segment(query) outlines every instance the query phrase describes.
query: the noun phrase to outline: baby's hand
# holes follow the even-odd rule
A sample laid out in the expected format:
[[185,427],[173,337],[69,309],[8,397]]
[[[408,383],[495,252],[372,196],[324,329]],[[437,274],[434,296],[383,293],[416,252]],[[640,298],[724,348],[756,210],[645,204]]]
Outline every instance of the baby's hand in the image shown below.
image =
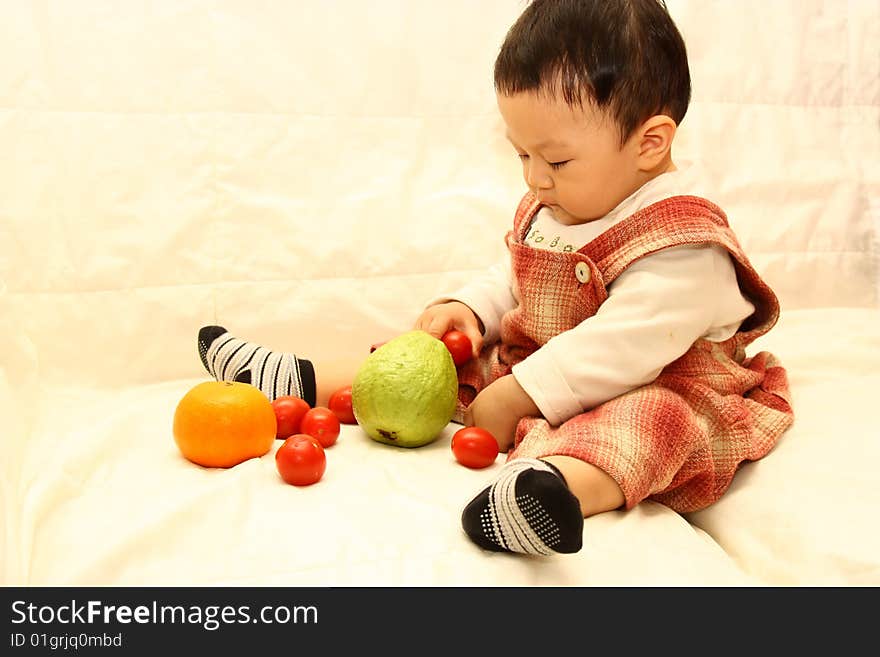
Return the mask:
[[478,426],[492,433],[499,445],[499,451],[506,452],[514,445],[516,427],[522,417],[539,415],[540,411],[532,399],[522,388],[513,375],[506,375],[497,379],[479,393],[466,410],[464,420],[466,426]]
[[424,330],[437,339],[441,339],[446,332],[456,329],[465,333],[471,341],[474,357],[478,357],[483,341],[480,323],[473,311],[465,304],[456,301],[452,301],[431,306],[424,311],[415,323],[414,328]]

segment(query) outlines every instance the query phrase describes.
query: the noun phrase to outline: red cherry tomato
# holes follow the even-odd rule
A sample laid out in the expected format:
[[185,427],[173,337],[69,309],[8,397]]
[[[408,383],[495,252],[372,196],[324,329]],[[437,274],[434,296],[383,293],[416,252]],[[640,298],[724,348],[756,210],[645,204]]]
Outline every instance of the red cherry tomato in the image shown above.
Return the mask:
[[294,434],[286,439],[276,452],[275,456],[277,470],[284,481],[290,485],[303,486],[313,484],[321,479],[326,469],[326,457],[323,447],[311,436],[300,434]]
[[452,438],[451,447],[456,460],[461,464],[467,467],[476,469],[488,467],[494,463],[499,452],[498,443],[490,432],[480,427],[466,427],[457,431]]
[[450,330],[443,335],[442,340],[451,354],[455,365],[459,366],[471,359],[473,355],[473,347],[471,341],[465,333],[457,330]]
[[335,443],[340,433],[340,422],[336,415],[329,409],[325,407],[316,407],[311,409],[303,416],[300,428],[300,432],[316,438],[324,448],[329,447]]
[[356,420],[353,413],[352,404],[352,387],[349,385],[336,390],[330,397],[328,403],[329,409],[336,415],[340,422],[347,424],[356,424]]
[[285,439],[292,435],[300,432],[300,428],[301,420],[310,408],[308,403],[297,397],[288,395],[286,396],[281,396],[272,401],[272,405],[274,410],[277,422],[276,438]]

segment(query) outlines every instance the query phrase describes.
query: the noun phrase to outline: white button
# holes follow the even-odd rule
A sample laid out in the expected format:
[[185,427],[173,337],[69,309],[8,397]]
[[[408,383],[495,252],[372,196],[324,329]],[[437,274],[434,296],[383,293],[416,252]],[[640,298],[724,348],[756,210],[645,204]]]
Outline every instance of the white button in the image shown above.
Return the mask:
[[576,264],[575,269],[575,274],[577,279],[580,283],[585,284],[589,282],[591,277],[591,271],[589,267],[585,262],[581,261]]

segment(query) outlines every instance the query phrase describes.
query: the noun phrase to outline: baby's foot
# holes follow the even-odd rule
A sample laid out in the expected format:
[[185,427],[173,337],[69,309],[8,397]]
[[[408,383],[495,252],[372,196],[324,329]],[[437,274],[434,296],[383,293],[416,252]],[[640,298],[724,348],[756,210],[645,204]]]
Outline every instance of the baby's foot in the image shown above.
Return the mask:
[[559,470],[547,462],[537,459],[524,458],[513,460],[505,464],[495,481],[474,498],[465,508],[462,515],[462,526],[471,540],[484,549],[546,555],[578,552],[582,547],[583,518],[578,499],[571,493]]
[[292,395],[302,398],[311,406],[315,406],[316,394],[314,369],[310,361],[297,358],[292,354],[272,351],[264,347],[236,338],[221,326],[205,326],[200,329],[197,342],[201,361],[206,370],[218,381],[235,381],[248,383],[257,387],[271,400],[284,395]]

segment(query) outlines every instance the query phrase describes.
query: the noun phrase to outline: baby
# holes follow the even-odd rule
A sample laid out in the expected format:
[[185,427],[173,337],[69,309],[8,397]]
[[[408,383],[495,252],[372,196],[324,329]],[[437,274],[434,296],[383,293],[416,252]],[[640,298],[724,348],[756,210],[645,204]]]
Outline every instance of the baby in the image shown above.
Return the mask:
[[[484,549],[549,555],[580,550],[585,517],[652,499],[684,513],[715,503],[728,487],[740,463],[765,456],[793,421],[785,370],[766,351],[747,358],[744,347],[773,327],[780,313],[776,296],[753,269],[719,207],[696,192],[699,176],[693,167],[676,167],[671,147],[690,100],[690,76],[684,41],[660,0],[534,0],[509,30],[495,63],[495,92],[509,140],[521,161],[526,188],[506,238],[510,255],[464,287],[430,302],[414,325],[437,337],[454,328],[471,337],[475,358],[459,368],[459,422],[489,429],[508,456],[506,464],[462,512],[462,527],[471,540]],[[250,381],[271,397],[296,393],[312,404],[322,396],[311,363],[234,338],[221,327],[204,327],[198,338],[203,362],[212,376]],[[330,375],[326,387],[340,383]]]

